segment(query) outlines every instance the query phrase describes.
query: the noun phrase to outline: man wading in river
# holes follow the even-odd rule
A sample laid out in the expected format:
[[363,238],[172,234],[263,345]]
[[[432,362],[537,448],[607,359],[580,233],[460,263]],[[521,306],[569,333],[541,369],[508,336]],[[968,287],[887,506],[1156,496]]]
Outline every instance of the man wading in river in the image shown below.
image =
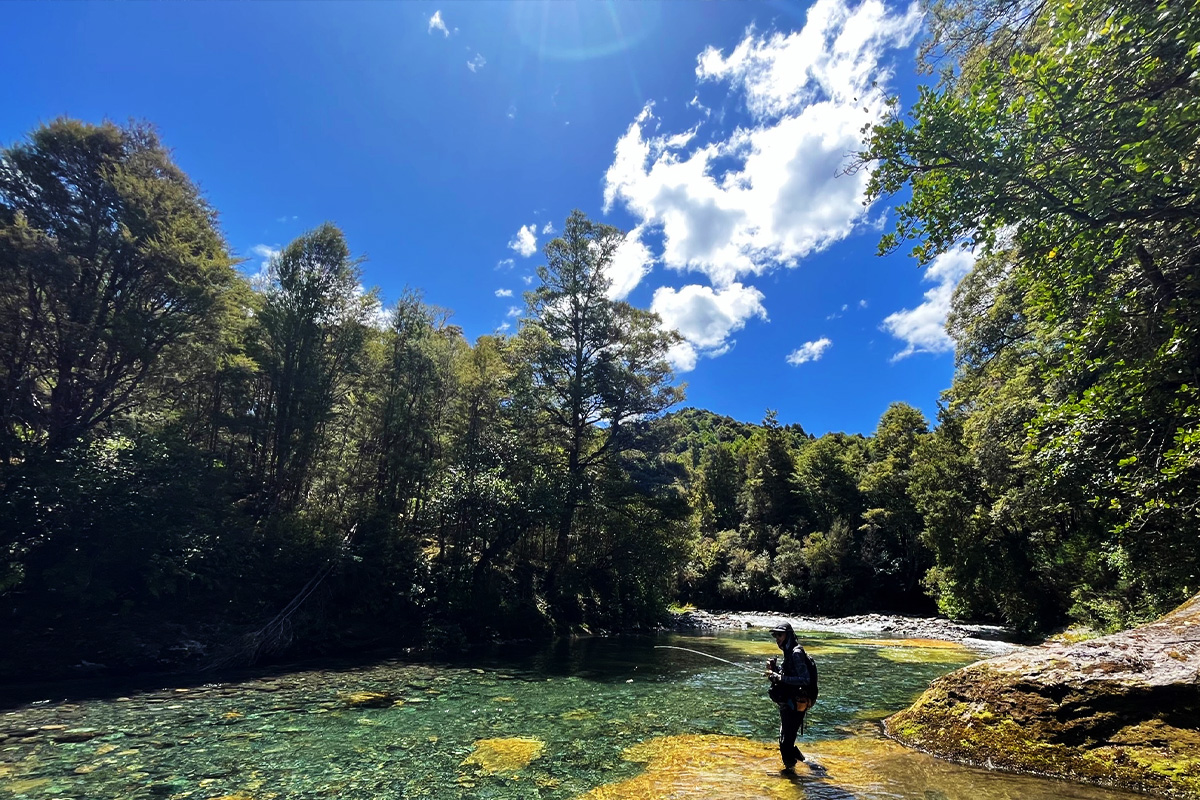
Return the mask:
[[782,623],[771,629],[776,643],[783,652],[782,663],[777,663],[776,657],[769,660],[766,675],[772,682],[767,696],[778,706],[780,717],[780,728],[778,741],[785,772],[793,771],[796,761],[804,761],[805,757],[795,744],[796,736],[803,723],[805,713],[812,704],[810,688],[811,682],[807,661],[790,623]]

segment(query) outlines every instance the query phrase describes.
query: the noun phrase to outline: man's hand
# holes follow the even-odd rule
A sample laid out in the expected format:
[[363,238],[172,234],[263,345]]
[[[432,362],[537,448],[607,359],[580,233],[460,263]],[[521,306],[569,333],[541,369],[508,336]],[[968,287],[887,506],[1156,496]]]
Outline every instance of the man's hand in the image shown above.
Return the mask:
[[772,683],[777,682],[782,679],[782,674],[778,672],[772,671],[768,671],[765,673]]

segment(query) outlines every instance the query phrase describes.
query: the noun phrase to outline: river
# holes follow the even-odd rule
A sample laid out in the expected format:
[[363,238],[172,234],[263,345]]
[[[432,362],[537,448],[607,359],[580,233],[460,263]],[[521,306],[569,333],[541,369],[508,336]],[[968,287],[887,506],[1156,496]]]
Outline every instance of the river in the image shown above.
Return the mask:
[[479,649],[459,659],[418,663],[397,661],[182,680],[154,691],[130,691],[127,686],[53,687],[42,700],[8,704],[0,713],[0,798],[272,800],[443,798],[524,798],[604,800],[622,798],[785,798],[961,800],[1110,800],[1137,796],[1088,786],[955,766],[900,747],[881,735],[879,720],[910,703],[934,677],[982,657],[962,645],[939,641],[850,637],[836,632],[798,632],[820,669],[821,695],[800,745],[809,758],[794,777],[781,774],[774,740],[778,717],[765,695],[765,680],[736,667],[660,645],[698,649],[758,670],[777,649],[764,632],[731,631],[704,636],[668,632],[651,637],[614,637]]

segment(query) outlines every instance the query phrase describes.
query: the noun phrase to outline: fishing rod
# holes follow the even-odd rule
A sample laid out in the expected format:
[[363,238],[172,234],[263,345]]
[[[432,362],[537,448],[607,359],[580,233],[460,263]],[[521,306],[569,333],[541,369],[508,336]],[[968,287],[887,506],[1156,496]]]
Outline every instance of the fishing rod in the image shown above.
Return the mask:
[[672,649],[679,650],[696,654],[710,658],[756,674],[761,676],[763,674],[761,670],[752,668],[702,651],[676,646],[655,646],[655,649]]

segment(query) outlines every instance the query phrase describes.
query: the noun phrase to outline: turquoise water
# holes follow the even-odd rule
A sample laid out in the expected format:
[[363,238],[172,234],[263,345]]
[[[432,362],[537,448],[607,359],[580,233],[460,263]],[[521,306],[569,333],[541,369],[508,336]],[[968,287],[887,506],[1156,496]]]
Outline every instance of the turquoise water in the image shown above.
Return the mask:
[[386,661],[349,668],[307,669],[205,684],[183,683],[152,691],[23,705],[0,712],[0,798],[254,798],[522,798],[675,797],[918,798],[922,800],[999,800],[1003,798],[1105,800],[1132,796],[1089,787],[958,767],[900,748],[880,736],[878,719],[905,706],[937,676],[979,657],[967,650],[931,643],[849,639],[828,634],[800,633],[821,669],[821,695],[800,745],[810,757],[794,779],[779,775],[774,741],[778,717],[759,676],[716,661],[655,645],[671,645],[702,650],[758,670],[775,650],[765,634],[736,632],[714,636],[615,637],[474,652],[461,659],[436,663]]

